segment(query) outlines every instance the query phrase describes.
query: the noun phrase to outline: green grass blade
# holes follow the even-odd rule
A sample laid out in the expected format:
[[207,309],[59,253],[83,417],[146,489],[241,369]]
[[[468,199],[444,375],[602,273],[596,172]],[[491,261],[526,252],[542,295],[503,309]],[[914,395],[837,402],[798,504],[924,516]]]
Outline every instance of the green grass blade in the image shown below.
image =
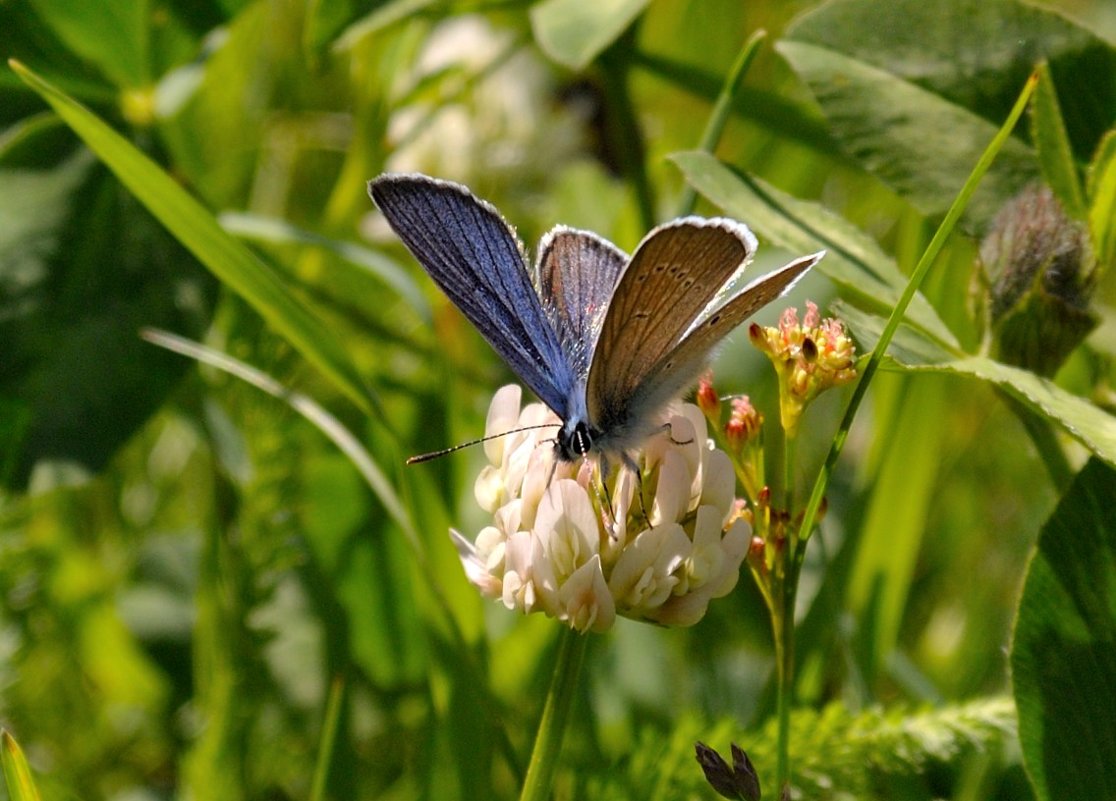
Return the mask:
[[326,796],[326,791],[336,738],[341,717],[342,703],[346,687],[345,679],[341,676],[335,676],[330,687],[318,756],[314,772],[310,797],[310,801],[322,801]]
[[420,286],[397,262],[375,251],[353,243],[325,237],[297,227],[283,220],[247,213],[223,212],[218,219],[225,230],[245,239],[275,245],[301,245],[324,249],[366,270],[379,279],[397,294],[428,324],[433,324],[433,312]]
[[361,443],[339,420],[308,396],[288,389],[271,377],[252,367],[224,354],[167,332],[146,329],[140,334],[147,341],[218,368],[285,402],[327,436],[350,460],[383,505],[388,514],[400,527],[417,558],[424,564],[426,559],[425,549],[412,519],[394,487],[375,459]]
[[967,206],[982,179],[1004,146],[1030,99],[1038,79],[1037,73],[1032,73],[1020,94],[1012,111],[983,153],[965,182],[912,274],[907,286],[888,319],[880,338],[864,366],[824,465],[815,482],[800,528],[801,541],[805,543],[810,536],[828,484],[846,440],[853,420],[870,383],[902,321],[907,309]]
[[40,796],[34,783],[28,763],[21,749],[15,740],[7,731],[3,731],[1,736],[2,742],[0,746],[0,762],[2,762],[3,774],[11,801],[40,801]]
[[267,265],[242,244],[222,229],[215,217],[158,166],[92,112],[18,62],[10,59],[9,65],[26,84],[39,94],[152,214],[219,279],[247,301],[277,331],[324,374],[363,411],[379,413],[379,405],[363,381],[342,345],[328,328],[294,296]]

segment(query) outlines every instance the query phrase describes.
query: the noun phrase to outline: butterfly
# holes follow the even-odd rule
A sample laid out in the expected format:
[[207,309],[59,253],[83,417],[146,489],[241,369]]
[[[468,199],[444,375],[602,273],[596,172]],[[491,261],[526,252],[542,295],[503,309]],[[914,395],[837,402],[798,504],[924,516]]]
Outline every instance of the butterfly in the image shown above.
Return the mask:
[[663,426],[663,410],[697,379],[714,347],[735,327],[786,291],[824,255],[824,251],[800,258],[731,292],[727,288],[756,252],[757,241],[747,226],[727,218],[687,216],[659,225],[644,237],[630,257],[610,242],[590,232],[558,225],[541,239],[535,270],[531,272],[523,245],[498,211],[462,185],[421,175],[387,173],[369,182],[369,193],[395,233],[442,290],[518,376],[563,421],[554,442],[557,458],[569,462],[589,455],[616,456],[630,466],[629,453]]

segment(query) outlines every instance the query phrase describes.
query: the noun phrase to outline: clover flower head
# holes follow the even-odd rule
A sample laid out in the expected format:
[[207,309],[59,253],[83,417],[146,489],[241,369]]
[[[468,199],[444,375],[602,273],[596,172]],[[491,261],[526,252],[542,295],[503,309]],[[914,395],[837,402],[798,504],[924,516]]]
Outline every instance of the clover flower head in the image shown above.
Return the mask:
[[753,323],[748,332],[753,345],[766,354],[772,362],[780,379],[780,409],[783,428],[792,437],[797,431],[797,426],[805,406],[824,390],[850,382],[856,376],[855,347],[842,322],[833,318],[821,319],[816,304],[808,300],[803,321],[799,322],[797,310],[791,306],[782,313],[777,327],[764,327]]
[[[751,539],[751,527],[734,495],[734,472],[728,456],[708,443],[704,414],[695,406],[686,404],[637,452],[629,455],[640,470],[638,477],[626,468],[612,469],[603,485],[597,461],[560,462],[550,444],[551,428],[523,430],[486,443],[488,461],[475,482],[476,499],[493,520],[472,541],[450,530],[469,580],[486,596],[524,613],[542,612],[581,632],[608,630],[618,615],[668,625],[692,625],[703,616],[711,599],[726,595],[734,587]],[[557,417],[540,403],[520,408],[521,390],[515,385],[498,390],[489,409],[486,437],[521,428],[559,422]]]

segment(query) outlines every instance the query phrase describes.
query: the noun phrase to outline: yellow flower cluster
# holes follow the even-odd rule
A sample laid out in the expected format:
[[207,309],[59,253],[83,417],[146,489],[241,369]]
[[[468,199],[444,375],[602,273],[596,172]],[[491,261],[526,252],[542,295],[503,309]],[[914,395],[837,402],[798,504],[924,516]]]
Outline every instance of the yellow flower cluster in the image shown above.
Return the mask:
[[788,436],[793,438],[805,406],[824,390],[850,382],[856,376],[854,343],[841,322],[835,318],[820,319],[816,304],[808,301],[806,314],[800,325],[795,308],[787,308],[781,316],[777,327],[764,327],[753,323],[748,332],[753,345],[766,354],[772,362],[780,380],[780,410],[782,427]]

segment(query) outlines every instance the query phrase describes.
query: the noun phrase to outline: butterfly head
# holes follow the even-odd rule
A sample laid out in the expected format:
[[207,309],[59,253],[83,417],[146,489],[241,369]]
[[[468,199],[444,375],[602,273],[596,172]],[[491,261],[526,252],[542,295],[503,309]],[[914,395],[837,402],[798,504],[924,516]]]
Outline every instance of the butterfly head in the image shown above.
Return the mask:
[[572,462],[587,455],[593,448],[594,440],[599,437],[599,432],[592,430],[584,418],[573,418],[566,421],[556,437],[555,449],[559,459],[565,462]]

